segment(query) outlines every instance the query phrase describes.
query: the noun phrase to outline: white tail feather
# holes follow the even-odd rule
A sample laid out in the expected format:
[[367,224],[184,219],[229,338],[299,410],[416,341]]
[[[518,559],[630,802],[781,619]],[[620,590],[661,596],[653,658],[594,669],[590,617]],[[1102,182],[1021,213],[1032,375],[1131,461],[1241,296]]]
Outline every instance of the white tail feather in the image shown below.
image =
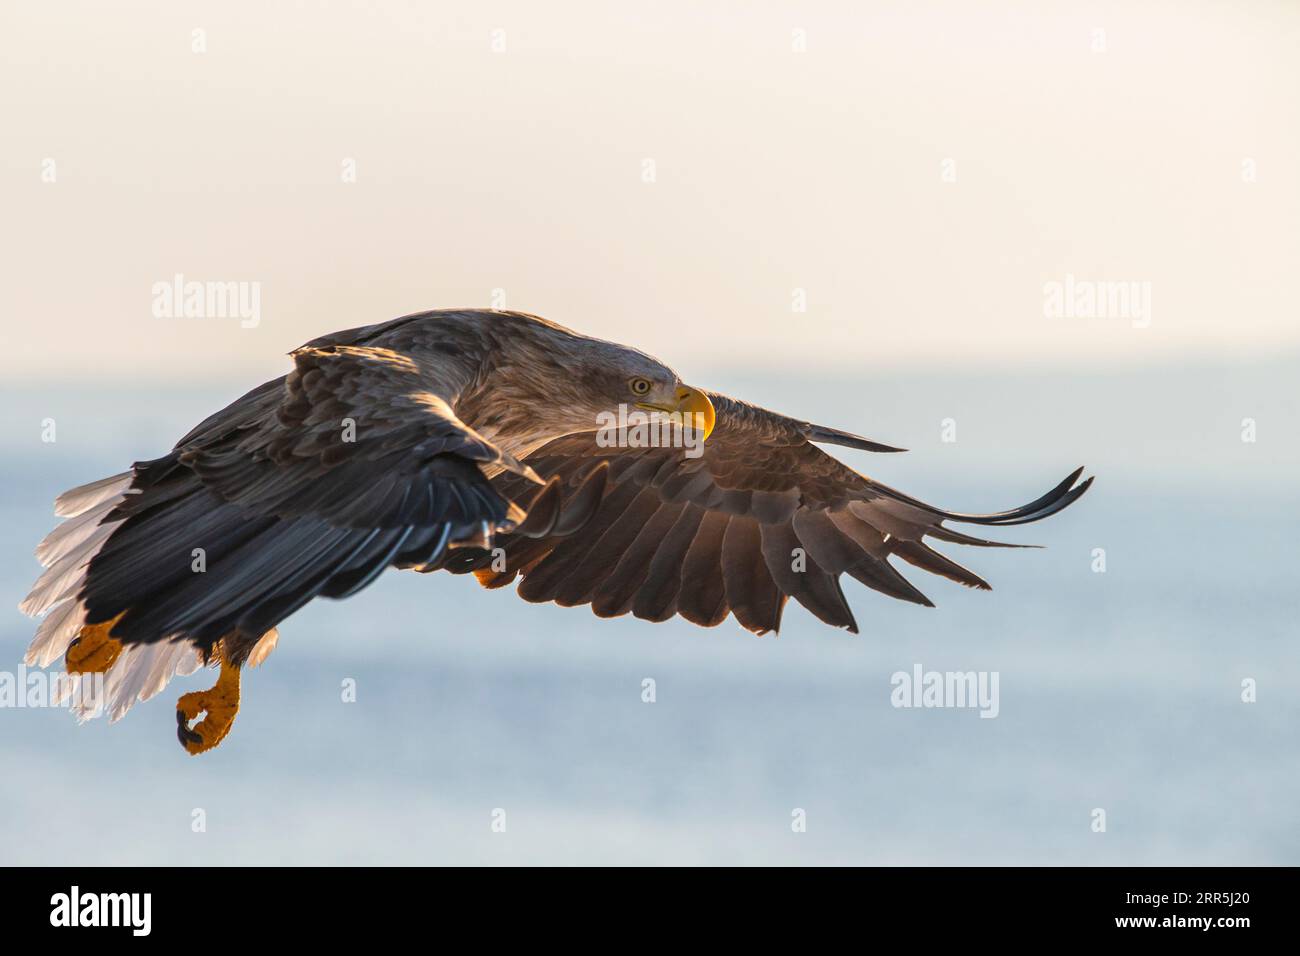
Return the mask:
[[120,495],[129,485],[135,475],[130,471],[108,477],[68,490],[55,499],[55,515],[69,517],[79,515],[98,504]]
[[48,567],[73,550],[91,534],[100,523],[126,496],[122,496],[102,503],[75,517],[65,520],[56,526],[40,543],[36,549],[36,555],[43,566]]
[[128,488],[133,476],[129,471],[67,491],[56,500],[56,513],[71,516],[48,535],[37,548],[37,558],[47,568],[19,607],[25,613],[35,616],[48,611],[25,655],[25,662],[45,667],[64,655],[84,624],[85,610],[78,597],[89,564],[121,521],[103,521],[128,494],[135,493]]
[[126,646],[117,660],[105,676],[103,700],[89,701],[79,695],[72,709],[80,723],[107,713],[111,722],[118,721],[138,700],[146,700],[160,692],[173,676],[191,674],[202,664],[198,649],[183,641],[174,639],[150,644],[131,644]]
[[84,580],[86,568],[120,522],[116,521],[96,526],[80,545],[51,565],[37,581],[31,591],[19,606],[22,612],[31,616],[42,613],[59,601],[75,594]]
[[267,659],[278,643],[278,631],[275,627],[261,636],[251,650],[246,663],[250,668],[256,668]]
[[42,621],[25,656],[25,664],[46,667],[63,656],[84,625],[85,609],[80,600],[69,598],[58,604]]

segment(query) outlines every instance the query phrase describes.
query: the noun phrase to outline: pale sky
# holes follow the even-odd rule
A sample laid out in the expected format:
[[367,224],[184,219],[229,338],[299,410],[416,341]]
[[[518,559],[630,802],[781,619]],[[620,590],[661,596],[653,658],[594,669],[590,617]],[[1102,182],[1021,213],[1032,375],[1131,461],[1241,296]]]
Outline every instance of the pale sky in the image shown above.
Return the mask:
[[[1294,54],[1300,10],[1290,3],[791,3],[347,4],[154,3],[126,18],[104,3],[6,4],[0,12],[4,148],[0,151],[5,379],[254,381],[286,370],[285,352],[318,334],[429,308],[501,304],[648,350],[706,386],[710,368],[741,363],[871,369],[915,365],[1102,365],[1270,355],[1300,348],[1294,283],[1300,256],[1300,59]],[[258,283],[259,319],[155,317],[153,287],[180,274],[190,281]],[[1045,317],[1045,282],[1137,282],[1151,298],[1142,318]]]

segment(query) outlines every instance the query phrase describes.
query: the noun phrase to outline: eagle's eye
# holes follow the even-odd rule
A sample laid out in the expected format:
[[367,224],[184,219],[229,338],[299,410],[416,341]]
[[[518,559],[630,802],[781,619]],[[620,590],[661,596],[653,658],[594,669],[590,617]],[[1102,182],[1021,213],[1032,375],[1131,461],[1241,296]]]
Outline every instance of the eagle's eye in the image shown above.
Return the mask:
[[630,380],[629,385],[631,392],[637,396],[645,396],[651,391],[652,385],[650,381],[646,379],[637,377]]

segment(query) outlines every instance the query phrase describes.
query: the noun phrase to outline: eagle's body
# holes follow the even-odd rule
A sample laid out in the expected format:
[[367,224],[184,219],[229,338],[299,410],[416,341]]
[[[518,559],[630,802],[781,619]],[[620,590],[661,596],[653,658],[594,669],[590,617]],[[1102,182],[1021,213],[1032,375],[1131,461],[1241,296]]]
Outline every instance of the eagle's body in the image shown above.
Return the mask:
[[[213,690],[183,696],[177,709],[180,739],[195,754],[224,738],[238,705],[239,667],[262,660],[274,645],[276,625],[316,596],[344,597],[361,590],[388,567],[474,572],[485,586],[499,587],[522,575],[521,597],[660,621],[676,615],[709,627],[731,615],[752,632],[776,631],[789,596],[829,624],[857,630],[838,580],[843,572],[890,596],[930,604],[887,560],[891,556],[972,587],[988,588],[980,578],[929,548],[922,538],[994,547],[944,526],[944,519],[991,526],[1026,523],[1059,511],[1085,491],[1078,471],[1034,503],[997,515],[955,515],[914,500],[851,470],[811,444],[825,442],[878,451],[899,450],[684,386],[672,371],[650,356],[519,313],[445,310],[319,337],[293,353],[295,370],[252,391],[190,431],[169,454],[61,496],[55,511],[68,517],[36,551],[47,570],[22,606],[29,614],[47,613],[27,656],[44,667],[64,655],[69,673],[105,675],[108,711],[114,718],[161,689],[172,675],[219,662],[222,676]],[[599,441],[597,428],[623,405],[686,416],[702,446]]]

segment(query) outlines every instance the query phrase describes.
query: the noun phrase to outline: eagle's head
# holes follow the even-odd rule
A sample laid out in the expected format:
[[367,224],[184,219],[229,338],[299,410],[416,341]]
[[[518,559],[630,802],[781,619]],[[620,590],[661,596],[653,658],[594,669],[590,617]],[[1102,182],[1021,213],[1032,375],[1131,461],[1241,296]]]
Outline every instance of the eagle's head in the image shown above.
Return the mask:
[[520,395],[521,411],[528,412],[554,436],[607,429],[611,420],[626,423],[629,417],[650,417],[691,428],[699,442],[707,439],[715,424],[715,407],[704,392],[683,382],[675,371],[656,358],[638,350],[580,334],[549,323],[531,326],[526,334],[515,337],[508,348],[512,353],[508,362],[512,386],[528,392]]

